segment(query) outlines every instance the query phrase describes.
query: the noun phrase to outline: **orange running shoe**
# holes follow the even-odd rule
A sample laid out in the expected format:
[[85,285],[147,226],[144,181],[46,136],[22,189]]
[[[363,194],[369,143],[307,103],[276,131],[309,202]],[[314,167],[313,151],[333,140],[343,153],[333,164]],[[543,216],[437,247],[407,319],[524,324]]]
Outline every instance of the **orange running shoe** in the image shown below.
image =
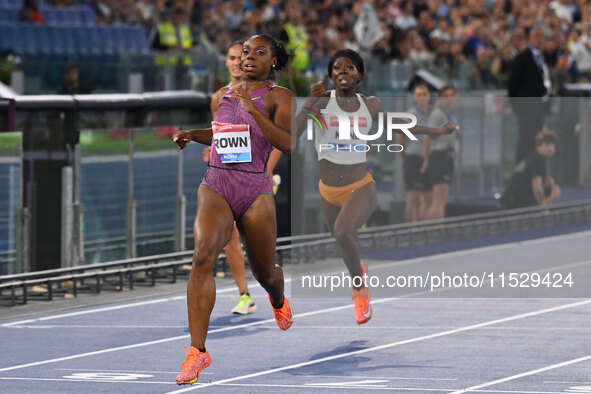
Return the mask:
[[272,304],[269,295],[269,300],[271,304],[275,319],[280,329],[286,330],[292,326],[293,322],[292,318],[294,313],[293,312],[293,308],[291,304],[284,295],[284,301],[283,306],[279,309],[274,308]]
[[212,360],[206,348],[205,352],[200,352],[197,348],[193,347],[188,348],[184,346],[183,350],[187,355],[187,356],[181,367],[182,370],[176,378],[176,382],[178,385],[187,384],[192,384],[197,383],[200,372],[211,364]]
[[[371,297],[369,291],[367,287],[364,287],[359,290],[351,289],[351,292],[354,303],[355,315],[355,319],[358,324],[363,324],[367,322],[371,319],[373,312],[370,303]],[[361,262],[361,265],[363,276],[367,276],[368,272],[368,268],[366,262]]]

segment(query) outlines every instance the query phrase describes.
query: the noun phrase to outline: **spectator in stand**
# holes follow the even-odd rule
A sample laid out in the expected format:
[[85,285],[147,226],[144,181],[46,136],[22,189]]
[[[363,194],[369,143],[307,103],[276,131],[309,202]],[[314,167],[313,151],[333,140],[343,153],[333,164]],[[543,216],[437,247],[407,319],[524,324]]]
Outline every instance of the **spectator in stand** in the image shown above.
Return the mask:
[[434,19],[439,20],[445,20],[449,15],[449,7],[441,0],[433,0],[429,2],[429,13]]
[[437,28],[430,32],[429,36],[432,41],[435,40],[444,41],[448,42],[452,40],[452,35],[451,31],[450,26],[447,20],[442,18],[438,21]]
[[436,39],[432,42],[434,42],[435,51],[432,66],[435,73],[441,75],[446,75],[450,70],[453,59],[450,52],[450,43],[446,41],[440,41]]
[[576,9],[571,0],[554,0],[550,2],[549,7],[556,15],[561,21],[563,25],[567,26],[573,23],[573,17],[575,13]]
[[491,48],[482,47],[477,51],[475,67],[473,69],[474,85],[480,89],[492,89],[496,87],[496,81],[491,70],[494,61],[495,51]]
[[62,85],[57,92],[57,94],[67,95],[84,94],[88,94],[92,93],[90,87],[80,82],[80,72],[77,64],[73,63],[69,63],[63,68],[62,81],[63,81]]
[[88,9],[92,10],[95,16],[96,23],[101,25],[108,24],[112,23],[113,19],[113,10],[115,9],[115,5],[113,0],[85,0],[81,2],[81,6]]
[[418,22],[418,32],[420,36],[421,36],[426,47],[431,51],[433,48],[430,35],[435,27],[435,23],[427,10],[421,12]]
[[[552,75],[556,72],[565,78],[564,62],[568,36],[575,22],[582,22],[582,36],[586,35],[585,28],[590,22],[591,0],[493,0],[373,0],[376,16],[384,31],[389,31],[384,39],[375,44],[371,50],[382,62],[411,60],[423,65],[426,58],[433,59],[426,66],[448,81],[458,77],[461,64],[470,63],[466,68],[474,71],[471,86],[500,86],[506,79],[502,70],[511,59],[528,47],[527,35],[533,27],[541,27],[547,40],[541,49]],[[135,8],[132,0],[81,0],[94,9],[99,24],[122,23],[139,23],[156,31],[158,18],[164,10],[182,9],[200,39],[199,47],[209,55],[222,56],[226,42],[257,33],[266,33],[289,40],[280,20],[299,19],[297,23],[289,21],[295,27],[297,42],[307,35],[308,55],[326,56],[341,48],[359,49],[359,43],[351,30],[360,14],[362,3],[351,0],[303,0],[296,2],[273,0],[202,0],[196,3],[192,0],[135,0]],[[301,72],[305,70],[296,59],[294,64]],[[423,39],[423,44],[414,39],[417,32]],[[403,34],[413,28],[418,29],[409,36]],[[571,58],[579,57],[579,53],[575,50],[571,54]],[[489,71],[494,78],[486,83]],[[125,11],[134,7],[138,12],[132,13]],[[60,5],[73,0],[60,0]],[[457,51],[458,44],[465,54]],[[302,51],[302,44],[295,51]]]
[[306,28],[308,32],[308,39],[310,56],[313,58],[317,57],[321,57],[324,53],[324,40],[323,31],[318,25],[314,24],[307,24]]
[[400,3],[400,12],[399,16],[395,20],[395,25],[403,30],[407,30],[413,27],[416,27],[418,23],[412,12],[413,6],[413,1],[407,0]]
[[411,2],[413,3],[412,11],[413,15],[416,19],[419,19],[422,12],[424,11],[428,11],[429,9],[429,5],[427,0],[415,0]]
[[[375,45],[372,51],[372,55],[377,58],[383,63],[388,62],[396,57],[395,47],[392,43],[392,29],[388,26],[384,26],[383,29],[384,33],[384,37]],[[353,47],[349,49],[354,49]],[[360,50],[355,50],[358,52]]]
[[426,45],[422,36],[417,34],[413,40],[412,45],[409,56],[409,60],[415,65],[419,67],[426,67],[431,61],[433,57],[432,53],[428,49]]
[[136,6],[141,23],[146,29],[150,29],[152,26],[157,24],[157,17],[164,9],[164,0],[159,0],[155,1],[149,0],[139,0]]
[[324,32],[325,39],[335,45],[337,45],[340,40],[339,23],[339,16],[333,12],[329,15],[327,25]]
[[500,53],[496,56],[491,65],[490,71],[495,79],[497,88],[498,87],[506,86],[509,76],[511,61],[513,56],[511,47],[507,46],[501,47]]
[[23,7],[21,11],[21,19],[25,22],[33,23],[37,24],[41,24],[46,23],[38,8],[38,0],[25,0]]
[[575,65],[576,74],[575,75],[575,80],[585,79],[589,80],[591,68],[591,41],[587,35],[583,33],[581,25],[575,25],[570,34],[568,48]]
[[118,24],[131,25],[139,25],[142,20],[140,16],[139,11],[136,7],[134,0],[120,0],[118,4],[118,8],[115,10],[114,15],[113,22]]
[[233,0],[233,1],[227,4],[227,8],[224,13],[224,16],[226,24],[226,28],[231,31],[235,31],[239,30],[243,22],[244,18],[244,10],[241,1],[237,0]]
[[483,39],[483,28],[481,23],[478,19],[472,23],[471,28],[471,33],[469,33],[469,37],[465,43],[463,51],[466,56],[473,59],[476,59],[478,50],[485,47],[485,43]]
[[[342,47],[338,49],[348,49],[352,50],[356,52],[360,52],[361,48],[356,38],[354,31],[351,27],[346,27],[344,31],[341,32],[341,39]],[[390,38],[390,33],[386,26],[382,25],[382,28],[385,33],[384,37],[382,39],[384,47],[389,47],[388,42]],[[375,48],[379,47],[380,42],[374,46]]]

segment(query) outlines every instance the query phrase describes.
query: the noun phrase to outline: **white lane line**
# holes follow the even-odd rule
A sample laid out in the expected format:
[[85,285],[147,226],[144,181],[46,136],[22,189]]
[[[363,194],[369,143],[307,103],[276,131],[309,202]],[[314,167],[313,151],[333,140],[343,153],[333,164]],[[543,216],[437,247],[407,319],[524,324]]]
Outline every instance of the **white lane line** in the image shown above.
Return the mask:
[[[189,334],[178,336],[140,343],[101,350],[79,354],[62,357],[8,367],[0,368],[0,372],[2,372],[30,367],[75,359],[102,354],[152,345],[170,342],[190,338]],[[272,318],[270,319],[262,320],[243,324],[228,326],[209,331],[208,334],[240,329],[248,327],[264,325],[276,321]],[[347,305],[328,308],[297,314],[297,311],[294,319],[298,319],[303,317],[316,315],[344,309],[353,308],[354,304],[347,304]],[[396,300],[394,299],[380,299],[372,302],[373,305]]]
[[488,382],[473,386],[463,389],[455,391],[449,394],[459,394],[476,390],[498,384],[518,379],[524,377],[533,375],[574,364],[586,361],[591,360],[591,355],[586,356],[574,359],[551,365],[537,369],[525,372],[507,377]]
[[[20,325],[14,326],[8,328],[21,329],[45,329],[78,328],[89,329],[89,328],[112,329],[181,329],[188,329],[188,325],[177,325],[165,326],[155,326],[143,325],[139,326],[133,325]],[[208,327],[211,329],[222,328],[227,327],[227,325],[212,325]],[[265,327],[274,327],[276,326],[270,325]],[[238,316],[237,319],[241,319]]]
[[[82,328],[86,329],[90,328],[111,329],[179,329],[188,328],[188,325],[168,326],[132,325],[19,325],[10,327],[8,328],[23,329],[44,329],[67,328]],[[221,327],[219,326],[209,326],[212,327]]]
[[580,385],[578,384],[585,385],[591,385],[591,381],[584,382],[566,381],[544,381],[541,383],[548,384],[575,384]]
[[[0,327],[11,327],[17,325],[57,319],[88,314],[104,312],[142,306],[156,304],[166,302],[186,299],[185,294],[180,296],[170,296],[153,300],[109,306],[110,307],[103,307],[68,313],[48,316],[40,318],[23,320],[2,324],[0,324]],[[229,287],[217,290],[216,294],[231,292],[232,291],[237,291],[235,286]],[[290,280],[286,278],[285,282],[289,282]],[[254,282],[249,284],[254,285]]]
[[366,376],[339,375],[297,375],[298,377],[315,378],[328,378],[351,379],[375,379],[398,380],[408,380],[431,381],[456,381],[459,379],[453,378],[426,378],[420,377],[422,378],[402,377],[388,377]]
[[[538,326],[534,327],[482,327],[481,330],[498,331],[547,331],[591,331],[591,328],[587,327],[542,327]],[[363,330],[433,330],[448,330],[456,328],[452,326],[372,326],[368,326],[363,328]],[[336,326],[320,325],[304,325],[298,324],[297,329],[324,329],[329,330],[334,329],[343,330],[348,329],[355,330],[359,330],[359,326],[344,326],[340,325]],[[263,328],[272,328],[272,325],[262,326]],[[372,301],[372,306],[374,302]]]
[[49,378],[41,378],[19,377],[0,377],[0,380],[14,380],[37,381],[48,381],[71,382],[86,382],[107,383],[111,384],[114,383],[123,383],[146,384],[155,384],[176,385],[176,382],[168,382],[146,381],[132,380],[128,381],[118,380],[107,380],[103,379],[99,380],[87,379],[71,379]]
[[109,311],[117,310],[141,306],[150,305],[166,302],[184,299],[187,296],[176,296],[172,297],[168,297],[160,299],[131,303],[120,305],[115,305],[107,307],[98,308],[62,314],[43,317],[34,319],[30,319],[1,324],[2,327],[9,327],[17,325],[50,320],[95,313]]
[[68,356],[46,360],[13,366],[10,367],[0,368],[0,372],[1,372],[19,369],[35,366],[48,364],[57,362],[70,360],[85,357],[102,354],[123,350],[131,349],[144,346],[169,342],[174,340],[187,339],[190,335],[183,335],[179,336],[130,345],[129,345],[106,349],[90,352]]
[[359,393],[361,388],[363,391],[370,390],[402,391],[409,392],[409,391],[430,392],[443,392],[447,393],[451,389],[435,388],[423,388],[401,387],[382,387],[358,385],[353,385],[331,386],[311,383],[303,385],[291,384],[250,384],[228,383],[226,384],[220,384],[220,386],[252,387],[273,387],[290,388],[311,389],[315,388],[343,390],[344,389],[355,390]]
[[[271,384],[249,384],[229,383],[227,384],[221,384],[220,386],[254,387],[273,387],[296,388],[322,388],[345,389],[354,389],[355,387],[351,386],[347,387],[343,386],[334,387],[317,385],[311,384],[303,385]],[[422,392],[442,392],[449,393],[451,389],[429,388],[396,387],[390,387],[380,388],[368,386],[369,387],[364,387],[364,390],[370,390],[368,389],[379,390],[400,391],[405,392],[417,391]],[[477,392],[488,393],[527,394],[564,394],[564,392],[546,391],[515,391],[506,390],[508,391],[497,390],[493,391],[487,390],[477,390]]]
[[509,390],[476,390],[476,392],[487,393],[493,393],[497,394],[501,393],[512,394],[565,394],[564,390],[559,392],[553,391],[531,391]]
[[207,383],[197,387],[191,387],[169,392],[168,394],[182,393],[216,385],[228,383],[251,378],[299,368],[324,362],[356,355],[392,348],[398,346],[441,337],[492,325],[558,311],[578,307],[584,305],[590,304],[591,300],[586,300],[531,312],[524,313],[503,318],[445,331],[386,344],[355,351],[343,353],[309,361],[271,369],[249,374]]
[[[168,371],[142,371],[120,370],[113,370],[97,369],[91,368],[93,369],[71,368],[54,368],[54,370],[59,371],[84,371],[97,372],[120,373],[143,373],[166,374],[173,374],[178,375],[179,371],[170,372]],[[210,372],[202,372],[202,374],[213,374]]]

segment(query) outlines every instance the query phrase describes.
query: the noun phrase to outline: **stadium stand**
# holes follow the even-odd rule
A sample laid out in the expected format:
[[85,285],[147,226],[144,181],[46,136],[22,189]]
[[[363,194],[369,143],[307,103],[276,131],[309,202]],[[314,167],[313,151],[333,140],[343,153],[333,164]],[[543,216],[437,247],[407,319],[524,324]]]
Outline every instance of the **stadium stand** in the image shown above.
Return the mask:
[[92,84],[103,83],[109,85],[117,75],[114,70],[120,54],[131,55],[149,53],[149,46],[145,30],[139,26],[100,26],[96,24],[93,12],[89,8],[78,6],[67,8],[54,7],[46,5],[40,8],[45,20],[45,24],[31,24],[20,21],[21,1],[10,1],[2,0],[0,4],[0,53],[10,53],[22,57],[25,74],[29,77],[39,77],[47,84],[54,84],[60,81],[62,68],[66,63],[75,62],[79,64],[82,74]]

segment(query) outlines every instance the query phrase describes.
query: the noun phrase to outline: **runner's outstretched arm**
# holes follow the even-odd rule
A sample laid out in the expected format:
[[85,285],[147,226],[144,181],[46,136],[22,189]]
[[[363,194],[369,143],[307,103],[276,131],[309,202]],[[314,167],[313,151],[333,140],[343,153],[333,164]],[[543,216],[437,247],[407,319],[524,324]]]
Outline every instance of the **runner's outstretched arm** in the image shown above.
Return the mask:
[[[449,134],[458,129],[459,128],[448,122],[443,125],[436,128],[426,126],[417,124],[413,127],[408,129],[411,133],[415,134],[438,135],[445,134]],[[386,113],[380,100],[374,97],[368,98],[366,104],[372,115],[372,119],[376,120],[377,116],[381,114]],[[394,118],[391,120],[397,124],[401,124],[408,123],[408,119]],[[402,132],[398,130],[394,131]]]
[[196,129],[184,131],[179,131],[173,135],[173,140],[177,145],[180,150],[184,149],[189,142],[194,141],[203,144],[207,145],[211,145],[212,141],[212,128],[206,129]]

